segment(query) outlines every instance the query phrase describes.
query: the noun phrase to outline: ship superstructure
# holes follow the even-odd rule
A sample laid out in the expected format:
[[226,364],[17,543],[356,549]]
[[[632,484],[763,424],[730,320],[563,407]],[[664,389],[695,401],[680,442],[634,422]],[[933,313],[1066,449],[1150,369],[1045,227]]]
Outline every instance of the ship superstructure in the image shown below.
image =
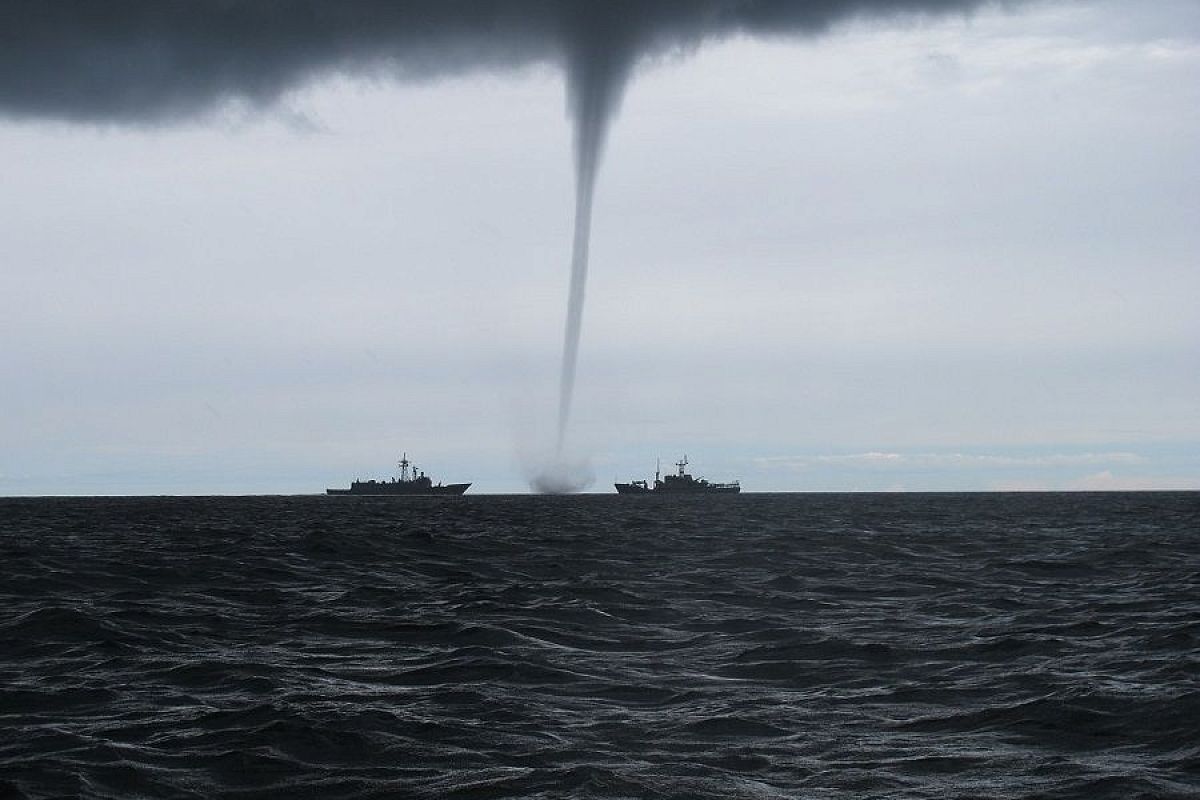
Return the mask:
[[435,483],[407,459],[405,452],[399,462],[400,475],[389,480],[354,480],[348,489],[327,489],[327,495],[379,495],[424,496],[463,495],[471,484],[467,483],[445,484]]
[[740,492],[740,484],[737,480],[729,483],[718,483],[710,482],[702,478],[698,479],[685,471],[688,462],[686,454],[676,465],[678,470],[676,474],[661,475],[661,465],[657,466],[653,486],[645,480],[638,480],[627,483],[614,483],[616,491],[621,494],[736,494]]

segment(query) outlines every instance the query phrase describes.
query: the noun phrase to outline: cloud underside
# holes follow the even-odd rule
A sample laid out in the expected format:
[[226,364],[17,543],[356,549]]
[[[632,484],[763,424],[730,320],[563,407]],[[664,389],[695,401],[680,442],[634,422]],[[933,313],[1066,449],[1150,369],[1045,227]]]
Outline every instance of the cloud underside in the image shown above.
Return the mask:
[[1145,459],[1136,453],[1124,452],[1054,454],[1023,456],[959,453],[906,453],[873,451],[864,453],[769,457],[757,460],[760,466],[767,468],[805,469],[835,466],[868,469],[920,470],[925,469],[998,469],[1013,468],[1018,469],[1110,465],[1139,465],[1145,463]]
[[[782,471],[810,477],[838,473],[858,476],[869,484],[875,481],[887,481],[887,491],[907,491],[928,483],[930,475],[940,482],[971,474],[972,485],[992,491],[1175,491],[1200,489],[1200,476],[1162,472],[1170,466],[1154,458],[1128,451],[1061,453],[1018,455],[989,453],[869,451],[854,453],[759,457],[753,461],[762,473]],[[881,490],[884,486],[871,486],[871,490]]]
[[573,86],[608,84],[615,103],[624,77],[641,57],[698,47],[703,42],[740,34],[778,36],[815,34],[847,19],[969,12],[987,0],[504,0],[431,0],[397,3],[382,0],[279,2],[200,0],[185,3],[133,0],[98,3],[93,0],[17,0],[0,5],[0,114],[84,121],[155,121],[199,114],[230,100],[268,106],[289,91],[327,74],[362,74],[417,81],[470,71],[503,71],[539,63],[563,64]]

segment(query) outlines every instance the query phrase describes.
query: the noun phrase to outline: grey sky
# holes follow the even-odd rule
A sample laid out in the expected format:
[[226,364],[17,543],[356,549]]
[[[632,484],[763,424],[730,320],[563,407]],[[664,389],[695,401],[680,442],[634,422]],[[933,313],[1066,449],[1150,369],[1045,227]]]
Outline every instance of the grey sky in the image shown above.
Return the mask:
[[[1200,188],[1200,7],[1195,3],[1037,3],[906,22],[848,22],[817,38],[737,36],[642,66],[628,88],[599,179],[573,438],[604,488],[688,452],[698,473],[742,480],[748,489],[1200,487],[1200,323],[1197,318]],[[330,76],[287,92],[266,112],[235,106],[173,125],[80,124],[13,114],[0,123],[0,234],[4,263],[0,275],[0,494],[55,493],[314,491],[388,469],[402,447],[431,473],[488,491],[524,490],[521,459],[552,433],[572,212],[571,133],[563,118],[563,76],[553,61],[533,60],[514,71],[472,71],[427,82]]]

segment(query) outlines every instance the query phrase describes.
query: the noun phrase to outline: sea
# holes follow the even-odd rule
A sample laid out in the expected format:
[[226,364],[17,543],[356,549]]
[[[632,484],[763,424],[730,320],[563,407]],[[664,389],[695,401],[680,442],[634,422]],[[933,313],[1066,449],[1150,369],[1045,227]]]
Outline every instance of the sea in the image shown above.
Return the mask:
[[665,498],[652,496],[268,497],[0,499],[0,798],[1200,798],[1200,493],[999,493],[995,494],[754,494]]

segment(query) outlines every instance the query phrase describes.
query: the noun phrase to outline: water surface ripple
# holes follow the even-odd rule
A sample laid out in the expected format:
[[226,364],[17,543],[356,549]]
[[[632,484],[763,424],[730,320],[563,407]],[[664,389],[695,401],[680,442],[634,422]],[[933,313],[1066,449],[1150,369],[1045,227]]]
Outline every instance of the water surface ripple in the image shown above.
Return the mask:
[[961,797],[1200,798],[1200,494],[1164,494],[768,495],[674,499],[609,497],[291,498],[0,499],[0,797],[784,798]]

